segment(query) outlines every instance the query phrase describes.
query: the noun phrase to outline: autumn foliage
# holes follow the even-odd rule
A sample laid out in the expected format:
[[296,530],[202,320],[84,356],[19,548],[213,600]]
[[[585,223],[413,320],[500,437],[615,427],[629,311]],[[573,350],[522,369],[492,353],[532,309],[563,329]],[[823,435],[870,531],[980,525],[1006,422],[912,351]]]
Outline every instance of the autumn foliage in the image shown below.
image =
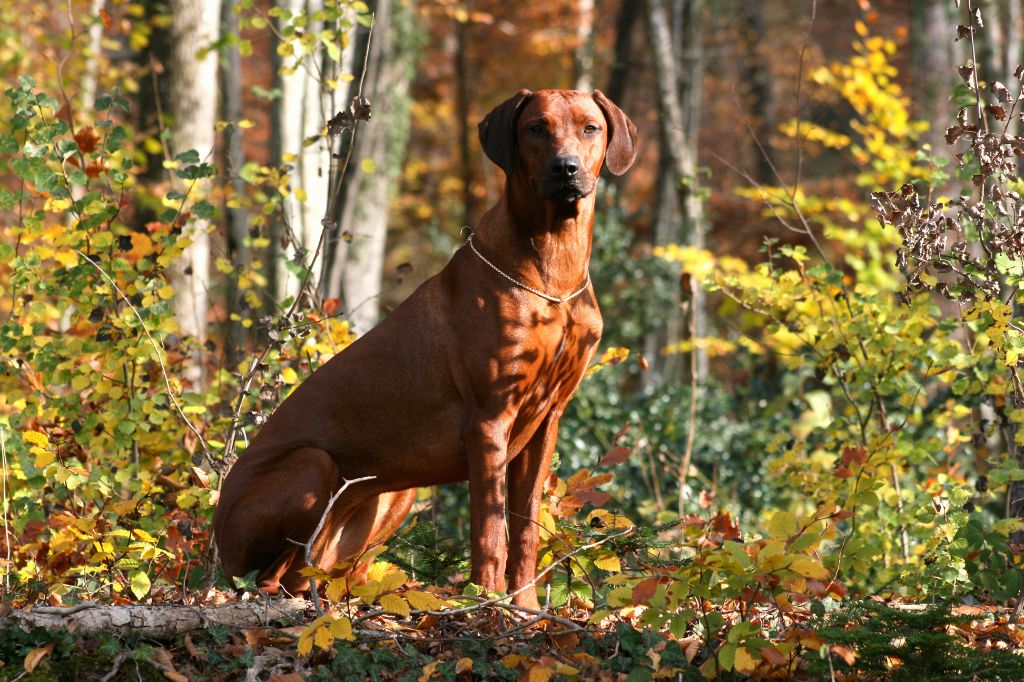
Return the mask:
[[[855,23],[848,57],[809,59],[802,95],[846,114],[809,120],[802,110],[772,131],[783,154],[841,160],[848,172],[838,179],[779,173],[771,183],[740,172],[742,188],[716,187],[707,203],[770,227],[763,242],[700,250],[686,244],[652,245],[642,203],[656,191],[641,169],[632,195],[612,186],[603,196],[592,275],[606,316],[606,342],[566,417],[540,517],[539,614],[467,583],[464,493],[422,490],[415,516],[388,546],[374,548],[356,563],[306,571],[322,585],[305,618],[247,630],[215,625],[170,644],[28,630],[6,622],[8,611],[81,605],[190,605],[262,599],[250,582],[227,583],[211,550],[210,517],[224,473],[287,391],[354,340],[342,303],[311,286],[283,301],[268,300],[268,272],[280,266],[307,282],[310,263],[288,257],[270,237],[292,206],[309,198],[291,173],[294,157],[270,160],[258,137],[237,169],[193,151],[167,154],[165,120],[141,115],[140,94],[157,72],[137,59],[78,58],[89,25],[131,54],[144,54],[168,18],[145,3],[112,2],[68,33],[37,7],[20,14],[0,3],[0,16],[25,29],[21,40],[0,31],[5,90],[0,109],[0,432],[3,478],[1,676],[57,674],[63,665],[101,675],[132,663],[169,679],[339,677],[390,679],[866,679],[1019,678],[1021,572],[1024,388],[1017,372],[1024,342],[1018,308],[1024,249],[1018,166],[1024,147],[1010,123],[1020,120],[1021,71],[990,80],[971,65],[954,97],[962,107],[946,134],[952,153],[919,149],[927,124],[911,106],[895,64],[904,46],[867,13]],[[431,269],[456,243],[461,216],[484,205],[499,180],[473,165],[470,184],[454,173],[452,73],[425,59],[410,108],[412,131],[392,207],[393,297],[404,292],[410,272]],[[247,64],[270,63],[270,39],[279,58],[311,55],[340,65],[349,29],[372,23],[366,2],[326,2],[338,30],[305,31],[308,17],[258,2],[235,3],[242,28],[209,49],[237,49]],[[169,276],[197,220],[213,220],[211,339],[183,336],[170,304],[177,294]],[[439,1],[412,3],[425,34],[554,24],[572,2],[513,9]],[[713,333],[662,348],[643,347],[649,330],[665,316],[680,282],[709,292]],[[576,36],[530,29],[528,38],[496,38],[492,48],[565,71]],[[698,347],[710,356],[714,377],[706,383],[645,384],[650,356],[690,355]],[[261,135],[266,112],[254,106],[251,117],[217,123],[219,146],[243,129]],[[232,209],[252,216],[245,244],[234,244],[217,226]],[[321,132],[334,140],[374,121],[357,107]],[[508,63],[502,61],[482,99],[514,89]],[[250,98],[273,101],[272,74],[265,68]],[[90,102],[71,89],[90,69],[97,87]],[[969,13],[958,35],[972,41],[982,25]],[[469,49],[470,68],[491,58]],[[358,159],[368,173],[386,161]]]

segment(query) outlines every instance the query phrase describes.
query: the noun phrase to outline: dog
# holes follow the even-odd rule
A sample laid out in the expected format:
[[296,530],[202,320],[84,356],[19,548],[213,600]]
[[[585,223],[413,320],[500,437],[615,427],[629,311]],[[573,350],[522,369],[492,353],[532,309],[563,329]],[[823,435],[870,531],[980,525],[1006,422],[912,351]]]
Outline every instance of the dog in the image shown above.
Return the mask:
[[559,419],[592,360],[602,334],[602,319],[589,274],[596,187],[603,166],[617,176],[627,171],[636,158],[636,127],[601,91],[521,90],[489,113],[477,127],[484,152],[506,175],[504,193],[441,272],[429,279],[383,321],[307,378],[277,409],[227,475],[214,516],[214,532],[222,564],[229,577],[258,572],[258,586],[269,592],[301,593],[308,590],[303,549],[327,509],[330,498],[349,480],[373,477],[345,488],[328,514],[310,555],[325,570],[389,539],[409,512],[419,487],[469,480],[472,581],[490,592],[511,592],[514,605],[539,608],[535,588],[540,498],[556,443]]

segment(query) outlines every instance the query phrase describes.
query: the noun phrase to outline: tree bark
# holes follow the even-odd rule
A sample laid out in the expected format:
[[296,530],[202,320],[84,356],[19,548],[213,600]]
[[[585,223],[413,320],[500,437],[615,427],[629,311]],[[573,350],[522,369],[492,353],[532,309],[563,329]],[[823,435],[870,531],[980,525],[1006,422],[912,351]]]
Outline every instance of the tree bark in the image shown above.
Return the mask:
[[[242,109],[242,90],[240,53],[237,45],[228,45],[225,49],[221,70],[224,120],[236,123],[243,118]],[[249,229],[249,219],[247,210],[241,206],[225,208],[226,232],[228,239],[228,251],[232,262],[243,267],[248,267],[251,262],[251,251],[247,245]],[[240,174],[244,161],[243,148],[244,130],[236,125],[229,129],[222,152],[222,163],[227,186],[233,195],[242,196],[245,191],[245,183]],[[240,355],[244,349],[245,330],[242,324],[231,319],[231,314],[236,313],[243,319],[249,315],[242,296],[236,291],[232,291],[228,305],[227,339],[225,349],[228,366],[234,366],[241,359]],[[238,0],[224,0],[222,7],[222,29],[229,34],[238,34],[238,16],[234,9]]]
[[[328,208],[331,152],[330,138],[323,134],[327,121],[332,115],[333,98],[326,85],[322,70],[330,66],[317,51],[298,60],[290,58],[277,65],[276,80],[282,94],[275,104],[275,162],[289,167],[292,191],[284,203],[285,221],[276,225],[273,236],[275,255],[272,281],[275,298],[279,301],[297,295],[301,279],[287,264],[311,269],[310,282],[320,281],[324,261],[323,257],[313,258],[322,230],[322,221]],[[303,14],[309,17],[308,31],[319,33],[323,24],[313,20],[315,13],[323,9],[323,0],[277,0],[277,6],[292,16]],[[342,54],[342,60],[351,62],[352,50],[347,48]],[[282,74],[281,66],[289,71]]]
[[[700,193],[697,160],[703,68],[702,35],[701,26],[704,7],[704,0],[675,0],[674,13],[679,22],[675,41],[663,0],[646,0],[647,29],[657,84],[659,127],[663,156],[658,183],[658,203],[655,216],[655,240],[658,245],[680,242],[699,248],[704,246],[703,208]],[[650,337],[646,351],[655,364],[650,381],[656,382],[680,377],[678,355],[670,355],[658,365],[660,348],[683,339],[685,326],[677,305],[668,316],[666,333]],[[689,313],[693,316],[694,342],[706,338],[706,321],[703,291],[697,286],[691,292],[679,292],[689,298]],[[707,355],[703,348],[694,347],[693,371],[700,386],[708,370]]]
[[409,88],[413,72],[410,51],[404,43],[412,17],[410,7],[388,0],[378,0],[375,7],[375,16],[363,92],[373,106],[373,119],[361,126],[354,141],[350,165],[341,191],[339,229],[342,239],[338,244],[328,281],[328,296],[341,296],[350,321],[360,334],[375,326],[378,319],[388,221],[389,202],[393,181],[399,173],[409,128]]
[[911,71],[915,76],[911,83],[911,95],[915,111],[915,119],[928,119],[930,126],[922,141],[930,145],[932,154],[946,157],[945,130],[951,123],[953,115],[953,106],[949,99],[956,82],[956,60],[953,39],[955,35],[954,24],[947,3],[930,0],[911,0]]
[[754,148],[754,166],[753,177],[762,184],[773,185],[777,183],[771,164],[773,153],[772,139],[776,124],[772,114],[772,99],[771,76],[767,62],[762,53],[763,46],[770,43],[765,32],[763,5],[760,2],[743,3],[742,14],[741,42],[744,55],[742,60],[741,79],[749,89],[746,103],[753,130],[757,138]]
[[615,37],[614,60],[611,67],[606,94],[612,101],[620,104],[624,101],[631,67],[634,59],[634,45],[633,36],[634,28],[641,14],[642,3],[629,0],[624,0],[621,5],[616,22]]
[[470,105],[469,84],[471,76],[468,51],[469,33],[469,21],[468,16],[471,9],[471,0],[466,0],[463,4],[465,19],[457,19],[455,29],[455,59],[456,113],[459,129],[459,152],[463,210],[462,225],[471,226],[474,214],[474,199],[472,189],[473,174],[472,167],[472,149],[473,137],[470,117]]
[[77,633],[103,632],[118,636],[135,635],[155,639],[166,640],[188,632],[207,628],[211,625],[223,625],[231,627],[252,627],[265,626],[275,621],[302,617],[311,604],[303,597],[264,601],[245,601],[206,606],[167,605],[163,606],[128,605],[95,605],[85,604],[67,608],[37,607],[30,610],[12,610],[0,618],[0,633],[14,626],[28,630],[38,627],[49,629],[61,629]]
[[577,43],[574,55],[574,89],[588,92],[594,89],[593,73],[594,49],[594,19],[595,5],[594,0],[577,0]]
[[[199,51],[208,47],[219,37],[220,0],[170,0],[172,42],[169,69],[169,96],[168,109],[173,117],[172,150],[174,154],[196,149],[202,160],[209,160],[213,152],[218,99],[217,66],[216,52],[211,51],[200,57]],[[207,324],[210,252],[210,224],[208,220],[193,219],[184,230],[192,242],[172,264],[169,276],[175,291],[173,307],[181,333],[197,340],[197,348],[190,357],[186,376],[196,388],[202,388],[205,379],[202,344],[206,337]],[[195,199],[201,192],[201,187],[195,187],[191,198]]]

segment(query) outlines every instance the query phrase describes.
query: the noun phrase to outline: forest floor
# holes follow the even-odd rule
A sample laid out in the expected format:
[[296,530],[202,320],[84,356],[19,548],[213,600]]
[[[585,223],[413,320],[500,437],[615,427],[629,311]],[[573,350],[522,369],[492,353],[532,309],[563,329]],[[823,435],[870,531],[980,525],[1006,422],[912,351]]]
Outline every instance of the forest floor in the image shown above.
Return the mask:
[[[474,606],[394,614],[354,601],[319,618],[308,600],[256,598],[242,602],[223,592],[213,591],[189,604],[42,606],[18,609],[5,605],[0,612],[0,680],[233,680],[286,682],[309,679],[440,680],[526,680],[573,679],[635,682],[654,679],[793,679],[1024,680],[1024,630],[1009,609],[983,606],[926,605],[876,600],[834,602],[795,609],[769,626],[770,610],[765,609],[764,622],[773,647],[749,645],[725,659],[729,637],[704,639],[699,621],[677,638],[642,625],[644,607],[628,607],[595,624],[588,603],[537,614],[507,605]],[[323,623],[350,623],[336,638]],[[311,631],[316,642],[309,653],[300,653]],[[729,623],[741,614],[721,613]]]

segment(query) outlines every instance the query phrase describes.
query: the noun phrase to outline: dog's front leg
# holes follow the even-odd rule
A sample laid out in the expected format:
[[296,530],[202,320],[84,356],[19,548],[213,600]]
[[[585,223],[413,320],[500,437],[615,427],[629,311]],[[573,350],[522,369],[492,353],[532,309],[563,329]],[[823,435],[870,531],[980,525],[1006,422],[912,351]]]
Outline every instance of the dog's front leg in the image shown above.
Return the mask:
[[507,540],[505,520],[505,466],[507,459],[507,445],[504,428],[497,423],[485,423],[470,427],[465,439],[469,461],[469,479],[471,535],[471,582],[483,586],[487,592],[504,592],[506,588],[505,573],[507,550]]
[[509,486],[509,537],[510,553],[509,562],[510,588],[515,594],[513,601],[516,605],[537,609],[539,605],[535,588],[531,585],[535,579],[539,538],[539,514],[543,484],[548,473],[553,452],[556,445],[560,413],[551,412],[524,449],[508,466]]

